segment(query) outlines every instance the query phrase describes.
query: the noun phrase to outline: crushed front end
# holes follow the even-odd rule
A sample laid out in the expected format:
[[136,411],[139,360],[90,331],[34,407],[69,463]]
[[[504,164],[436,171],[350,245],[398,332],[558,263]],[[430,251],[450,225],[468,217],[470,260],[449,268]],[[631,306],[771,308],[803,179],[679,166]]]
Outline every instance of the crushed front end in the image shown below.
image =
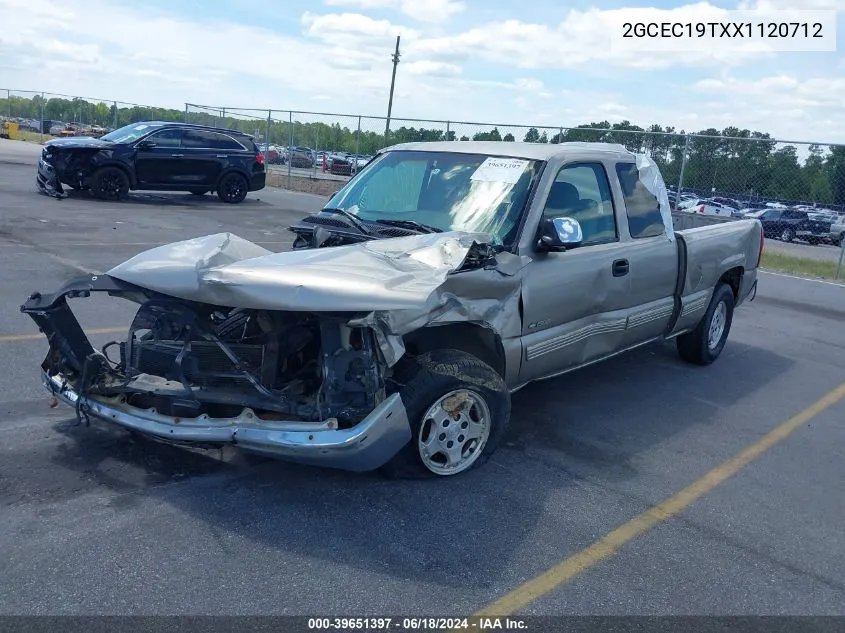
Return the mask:
[[[31,317],[48,340],[49,350],[41,366],[46,387],[57,397],[74,408],[79,418],[95,417],[162,440],[210,447],[228,444],[286,460],[356,471],[374,470],[389,461],[411,438],[410,426],[400,396],[388,391],[389,374],[372,329],[352,326],[358,314],[298,312],[232,308],[174,298],[104,275],[76,278],[52,295],[32,294],[20,310]],[[98,292],[132,301],[140,305],[124,339],[95,350],[69,306],[67,298],[86,297]]]

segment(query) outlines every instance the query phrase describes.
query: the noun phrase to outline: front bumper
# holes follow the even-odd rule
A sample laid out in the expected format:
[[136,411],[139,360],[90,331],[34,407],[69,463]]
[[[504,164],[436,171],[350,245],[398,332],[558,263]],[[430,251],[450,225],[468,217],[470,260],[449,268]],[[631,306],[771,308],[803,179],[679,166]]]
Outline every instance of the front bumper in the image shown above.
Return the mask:
[[211,445],[232,444],[244,450],[292,462],[328,467],[357,472],[372,471],[382,466],[411,440],[411,431],[405,408],[398,393],[390,396],[352,429],[331,429],[328,423],[262,421],[247,409],[238,418],[216,419],[205,416],[198,418],[176,418],[159,414],[152,409],[140,409],[129,405],[117,398],[79,396],[77,392],[66,386],[62,375],[50,376],[45,371],[43,379],[48,390],[65,403],[82,409],[88,415],[165,441]]
[[43,193],[52,196],[63,196],[64,192],[56,171],[54,167],[40,156],[36,176],[36,184],[39,190]]

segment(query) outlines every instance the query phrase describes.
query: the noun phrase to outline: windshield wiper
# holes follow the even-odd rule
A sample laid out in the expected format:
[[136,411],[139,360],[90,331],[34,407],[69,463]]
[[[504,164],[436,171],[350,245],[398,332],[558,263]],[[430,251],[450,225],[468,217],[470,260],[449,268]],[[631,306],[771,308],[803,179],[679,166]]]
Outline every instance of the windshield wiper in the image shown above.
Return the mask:
[[371,232],[356,216],[342,208],[323,208],[321,211],[333,214],[341,215],[348,219],[353,226],[361,233],[368,236],[372,236]]
[[428,233],[436,233],[443,232],[442,229],[410,220],[389,220],[381,219],[375,221],[376,223],[405,228],[414,229],[421,232]]

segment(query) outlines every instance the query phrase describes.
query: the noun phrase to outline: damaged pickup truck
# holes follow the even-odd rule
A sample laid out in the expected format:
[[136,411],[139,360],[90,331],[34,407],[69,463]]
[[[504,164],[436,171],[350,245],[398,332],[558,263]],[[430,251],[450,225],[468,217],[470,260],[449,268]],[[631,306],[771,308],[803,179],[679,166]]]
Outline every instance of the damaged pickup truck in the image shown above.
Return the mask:
[[[78,278],[51,294],[34,293],[20,309],[34,320],[50,344],[42,369],[47,388],[85,419],[92,416],[165,441],[211,447],[229,444],[281,459],[357,471],[380,470],[392,476],[448,476],[467,471],[486,460],[503,440],[511,415],[511,394],[526,384],[562,374],[651,342],[675,339],[680,358],[702,366],[714,362],[725,346],[735,308],[753,296],[764,241],[759,220],[741,220],[675,232],[665,185],[656,163],[619,145],[591,143],[436,142],[398,145],[382,151],[320,210],[290,228],[296,235],[292,251],[275,253],[226,232],[149,249],[104,274]],[[96,351],[66,301],[98,292],[138,303],[138,312],[123,338]]]

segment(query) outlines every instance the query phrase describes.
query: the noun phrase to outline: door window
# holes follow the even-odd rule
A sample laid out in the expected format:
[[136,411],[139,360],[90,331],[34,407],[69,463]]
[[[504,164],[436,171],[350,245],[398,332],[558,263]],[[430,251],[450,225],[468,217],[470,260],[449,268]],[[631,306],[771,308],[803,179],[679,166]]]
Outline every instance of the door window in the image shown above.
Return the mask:
[[180,147],[182,135],[182,130],[178,129],[168,129],[160,131],[151,135],[145,139],[155,143],[157,147],[164,148],[176,148]]
[[639,176],[639,171],[635,163],[617,163],[616,168],[624,198],[630,234],[632,238],[642,238],[653,237],[665,234],[666,230],[661,213],[658,199],[644,184]]
[[618,237],[617,227],[607,174],[601,163],[579,163],[565,166],[559,171],[549,193],[543,213],[543,219],[558,217],[570,217],[578,220],[582,229],[584,245],[598,244],[616,241]]

